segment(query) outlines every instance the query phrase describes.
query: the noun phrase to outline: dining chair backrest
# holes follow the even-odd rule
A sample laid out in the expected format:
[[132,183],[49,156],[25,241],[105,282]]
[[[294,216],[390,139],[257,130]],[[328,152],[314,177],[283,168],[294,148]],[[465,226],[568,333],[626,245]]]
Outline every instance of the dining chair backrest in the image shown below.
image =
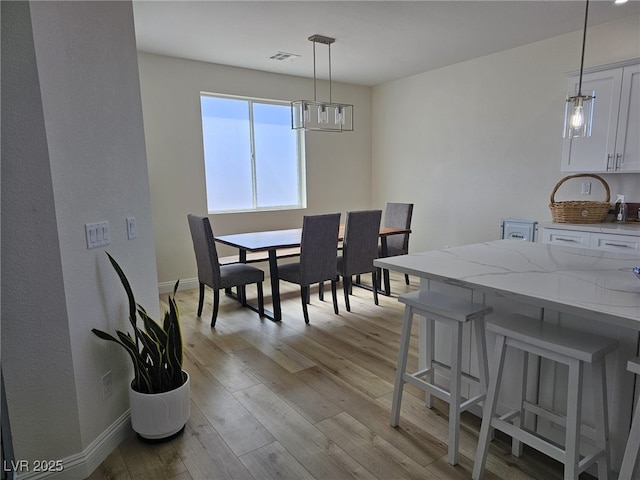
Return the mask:
[[209,218],[190,214],[188,214],[188,221],[194,248],[197,266],[199,283],[212,287],[216,287],[220,281],[220,267],[213,234]]
[[354,275],[371,272],[375,268],[373,264],[373,260],[378,257],[378,248],[379,234],[382,210],[367,210],[365,211],[355,211],[347,212],[346,216],[341,265],[343,275]]
[[304,216],[303,221],[300,255],[300,275],[301,285],[309,285],[332,279],[336,276],[337,264],[337,251],[340,222],[340,213]]
[[[384,226],[387,227],[410,229],[411,225],[413,204],[403,203],[387,203],[384,218]],[[390,253],[400,254],[401,253],[408,253],[409,233],[404,234],[392,235],[387,237],[387,247]]]

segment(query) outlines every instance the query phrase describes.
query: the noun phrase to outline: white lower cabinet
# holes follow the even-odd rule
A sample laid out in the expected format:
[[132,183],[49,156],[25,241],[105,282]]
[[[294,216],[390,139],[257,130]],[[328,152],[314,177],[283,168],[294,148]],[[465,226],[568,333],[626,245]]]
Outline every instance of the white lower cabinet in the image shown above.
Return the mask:
[[590,233],[586,232],[567,230],[544,228],[543,233],[543,243],[580,248],[589,248],[590,242]]
[[543,243],[569,247],[584,248],[599,250],[614,251],[624,253],[640,252],[640,227],[637,235],[628,234],[628,230],[623,233],[606,233],[598,231],[576,230],[575,227],[564,229],[560,227],[556,228],[554,227],[550,228],[544,227],[542,237]]
[[591,233],[590,235],[589,248],[594,249],[620,252],[625,253],[632,251],[640,251],[640,237],[627,235],[615,235],[599,233]]

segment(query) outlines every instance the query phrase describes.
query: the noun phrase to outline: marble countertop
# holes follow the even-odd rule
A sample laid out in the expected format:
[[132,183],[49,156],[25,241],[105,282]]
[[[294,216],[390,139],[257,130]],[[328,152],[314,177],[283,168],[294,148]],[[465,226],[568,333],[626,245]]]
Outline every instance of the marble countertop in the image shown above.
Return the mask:
[[539,224],[540,227],[545,228],[552,228],[583,231],[599,233],[618,234],[637,236],[640,236],[640,222],[633,221],[624,224],[620,224],[612,222],[592,224],[579,224],[561,223],[543,222]]
[[640,280],[633,275],[632,268],[640,265],[640,252],[629,254],[563,247],[547,244],[509,240],[487,242],[374,260],[374,264],[379,267],[468,288],[549,309],[581,316],[640,331]]

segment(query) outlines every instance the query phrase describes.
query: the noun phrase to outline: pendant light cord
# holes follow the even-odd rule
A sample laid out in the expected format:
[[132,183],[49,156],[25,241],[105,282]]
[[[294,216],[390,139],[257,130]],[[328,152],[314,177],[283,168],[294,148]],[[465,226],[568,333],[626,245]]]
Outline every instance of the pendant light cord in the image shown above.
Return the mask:
[[328,50],[329,76],[329,103],[332,103],[332,89],[331,68],[331,44],[328,45]]
[[588,13],[589,5],[589,0],[586,0],[585,17],[583,35],[582,49],[580,70],[579,81],[578,96],[582,96],[582,90],[581,92],[583,73],[584,60],[586,40],[587,26]]
[[314,90],[314,102],[318,101],[317,100],[316,78],[316,42],[314,39],[313,44],[313,64]]

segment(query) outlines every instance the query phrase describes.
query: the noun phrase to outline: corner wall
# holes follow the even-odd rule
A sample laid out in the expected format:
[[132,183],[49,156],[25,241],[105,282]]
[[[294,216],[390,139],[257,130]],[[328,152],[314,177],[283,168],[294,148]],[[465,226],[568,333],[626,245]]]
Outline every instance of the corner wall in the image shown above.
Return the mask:
[[[2,262],[2,356],[16,460],[65,460],[64,478],[86,478],[127,433],[128,389],[132,374],[126,353],[92,335],[93,327],[110,331],[128,328],[126,296],[105,255],[106,249],[118,260],[130,279],[138,300],[156,317],[159,311],[156,268],[132,9],[131,2],[2,2]],[[105,248],[86,249],[84,224],[103,220],[110,223],[111,244]],[[126,240],[125,216],[137,217],[138,239]],[[101,376],[112,371],[113,394],[103,400]],[[21,472],[20,478],[33,476],[33,472]]]

